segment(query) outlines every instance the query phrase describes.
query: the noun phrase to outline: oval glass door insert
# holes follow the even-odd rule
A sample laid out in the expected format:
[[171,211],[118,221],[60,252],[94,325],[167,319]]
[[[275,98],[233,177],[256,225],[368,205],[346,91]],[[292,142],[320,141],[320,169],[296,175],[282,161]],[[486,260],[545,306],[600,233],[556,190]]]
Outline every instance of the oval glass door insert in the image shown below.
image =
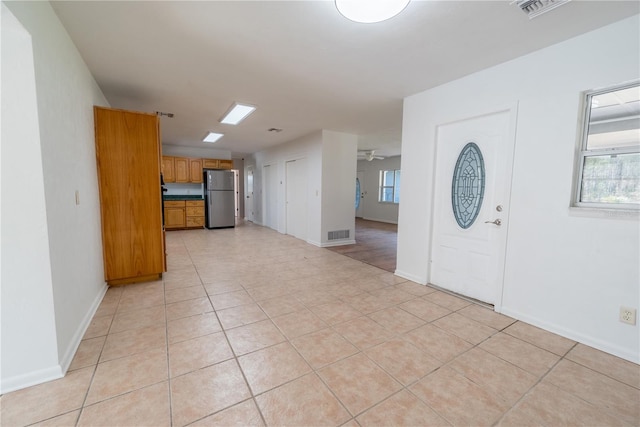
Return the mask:
[[458,225],[463,229],[467,229],[474,223],[481,209],[485,187],[485,167],[482,154],[477,144],[470,142],[465,145],[458,157],[453,173],[451,197],[454,216]]

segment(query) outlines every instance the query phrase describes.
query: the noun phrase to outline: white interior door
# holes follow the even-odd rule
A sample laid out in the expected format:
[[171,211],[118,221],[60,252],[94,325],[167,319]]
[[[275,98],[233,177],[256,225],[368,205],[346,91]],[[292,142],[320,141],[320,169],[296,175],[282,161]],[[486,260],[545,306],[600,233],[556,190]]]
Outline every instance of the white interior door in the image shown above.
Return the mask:
[[[434,217],[430,282],[437,286],[492,304],[501,300],[509,207],[509,200],[514,141],[511,123],[512,111],[508,110],[438,126],[437,133],[436,185],[434,195]],[[461,224],[455,219],[452,194],[454,188],[458,190],[459,212],[470,206],[468,213],[474,210],[471,202],[480,200],[479,193],[473,198],[474,185],[480,183],[481,177],[473,178],[475,172],[470,172],[471,179],[459,174],[460,180],[454,181],[454,171],[462,150],[471,141],[478,146],[484,161],[484,192],[475,220],[469,225],[471,215],[459,216]],[[464,162],[460,162],[462,172]]]
[[357,171],[356,184],[356,193],[355,198],[356,198],[355,202],[356,204],[355,217],[362,218],[363,216],[364,191],[364,185],[363,187],[364,179],[364,171]]
[[307,182],[306,159],[299,159],[286,162],[286,234],[292,235],[300,239],[306,240],[307,236]]
[[248,221],[254,222],[255,218],[254,209],[254,171],[253,166],[247,166],[247,187],[245,209],[245,214]]
[[265,225],[273,229],[277,229],[277,168],[270,165],[263,166],[263,175],[264,179],[263,183],[264,187],[263,193],[264,197],[264,207],[263,212],[265,212]]

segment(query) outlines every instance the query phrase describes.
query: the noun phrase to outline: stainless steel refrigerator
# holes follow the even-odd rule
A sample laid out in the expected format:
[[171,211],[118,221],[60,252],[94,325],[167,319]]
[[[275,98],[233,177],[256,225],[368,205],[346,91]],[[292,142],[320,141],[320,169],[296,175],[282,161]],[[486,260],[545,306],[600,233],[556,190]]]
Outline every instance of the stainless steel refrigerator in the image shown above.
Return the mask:
[[205,196],[205,205],[206,227],[210,229],[216,228],[235,227],[235,203],[234,172],[225,170],[204,170]]

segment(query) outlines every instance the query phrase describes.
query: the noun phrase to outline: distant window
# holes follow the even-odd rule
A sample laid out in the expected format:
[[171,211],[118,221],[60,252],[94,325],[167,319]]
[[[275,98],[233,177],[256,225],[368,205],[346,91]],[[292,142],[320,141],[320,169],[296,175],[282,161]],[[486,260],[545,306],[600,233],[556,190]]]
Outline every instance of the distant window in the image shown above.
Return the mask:
[[380,170],[380,181],[379,202],[398,204],[400,195],[400,184],[401,170]]
[[575,202],[577,206],[590,207],[639,209],[640,205],[640,86],[636,83],[586,93],[584,128],[578,162],[577,196]]

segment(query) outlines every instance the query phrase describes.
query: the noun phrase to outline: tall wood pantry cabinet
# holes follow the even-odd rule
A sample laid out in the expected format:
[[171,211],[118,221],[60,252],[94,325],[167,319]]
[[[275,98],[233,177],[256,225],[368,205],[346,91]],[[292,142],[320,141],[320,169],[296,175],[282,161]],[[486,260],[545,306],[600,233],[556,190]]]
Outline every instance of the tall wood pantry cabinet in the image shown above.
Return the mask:
[[96,152],[100,197],[105,280],[110,286],[158,279],[165,270],[164,232],[162,221],[162,199],[160,178],[161,162],[161,151],[159,121],[157,115],[99,107],[94,108]]

